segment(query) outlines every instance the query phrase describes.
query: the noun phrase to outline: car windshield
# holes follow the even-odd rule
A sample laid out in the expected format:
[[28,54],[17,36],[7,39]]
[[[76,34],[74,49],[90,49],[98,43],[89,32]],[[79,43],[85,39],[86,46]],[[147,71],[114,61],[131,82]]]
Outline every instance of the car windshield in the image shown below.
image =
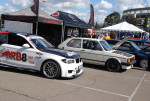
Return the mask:
[[31,41],[37,49],[43,49],[48,48],[52,48],[53,46],[48,42],[44,39],[42,38],[33,38],[29,41]]
[[109,44],[105,41],[100,41],[101,44],[103,48],[107,51],[111,50],[111,48]]
[[131,44],[136,50],[137,51],[141,51],[141,49],[133,42],[131,42]]

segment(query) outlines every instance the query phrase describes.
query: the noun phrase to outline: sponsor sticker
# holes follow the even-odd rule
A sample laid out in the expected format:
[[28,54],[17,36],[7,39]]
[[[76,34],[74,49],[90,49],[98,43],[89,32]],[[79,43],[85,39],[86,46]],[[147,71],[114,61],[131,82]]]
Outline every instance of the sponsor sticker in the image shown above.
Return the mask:
[[33,56],[28,56],[28,59],[33,59]]
[[6,51],[7,52],[2,52],[0,55],[0,57],[5,57],[10,59],[13,60],[26,62],[27,60],[27,55],[25,53],[21,54],[20,52]]
[[34,61],[29,61],[29,64],[34,64]]

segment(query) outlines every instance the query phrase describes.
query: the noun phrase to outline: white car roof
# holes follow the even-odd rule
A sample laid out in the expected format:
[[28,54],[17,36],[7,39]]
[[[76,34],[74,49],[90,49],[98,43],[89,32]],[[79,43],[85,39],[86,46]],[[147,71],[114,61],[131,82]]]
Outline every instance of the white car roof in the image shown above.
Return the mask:
[[103,39],[98,39],[90,38],[86,38],[77,37],[73,38],[69,38],[69,40],[74,39],[79,39],[86,40],[99,41],[103,41]]

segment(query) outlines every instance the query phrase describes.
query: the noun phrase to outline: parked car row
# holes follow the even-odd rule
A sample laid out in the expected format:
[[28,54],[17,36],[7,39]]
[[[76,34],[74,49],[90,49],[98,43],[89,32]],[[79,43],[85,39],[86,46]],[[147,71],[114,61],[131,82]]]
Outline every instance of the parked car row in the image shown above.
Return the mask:
[[142,49],[150,45],[150,41],[146,40],[138,39],[129,39],[129,41],[131,41],[135,43],[138,47]]
[[[60,77],[74,78],[80,76],[83,72],[83,62],[85,63],[101,65],[105,66],[109,71],[113,72],[117,72],[121,70],[122,69],[128,69],[132,68],[134,63],[139,63],[140,66],[144,68],[148,68],[148,64],[149,54],[146,52],[142,52],[140,48],[133,42],[124,42],[127,40],[120,41],[120,43],[116,44],[119,40],[108,40],[106,41],[102,39],[82,38],[70,38],[61,43],[58,47],[60,49],[55,49],[52,45],[43,38],[39,36],[21,33],[4,32],[0,32],[0,65],[3,66],[12,66],[10,67],[29,69],[36,70],[41,72],[48,78],[56,78],[62,76]],[[109,45],[114,45],[113,47],[117,48],[117,50],[111,49],[113,48]]]
[[[127,41],[121,44],[120,45],[120,46],[115,49],[117,50],[129,53],[135,55],[135,58],[137,62],[136,63],[137,65],[143,68],[148,69],[149,60],[150,56],[149,49],[150,49],[148,43],[146,47],[145,45],[145,48],[142,48],[142,49],[138,47],[136,43],[139,43],[143,41],[138,42],[137,39],[135,43],[135,40],[129,40],[131,41]],[[113,48],[115,44],[119,42],[121,40],[106,40],[112,47]]]
[[102,65],[106,66],[109,71],[116,72],[120,71],[122,69],[128,69],[132,68],[134,63],[136,62],[135,59],[134,55],[119,51],[115,50],[112,50],[109,44],[104,40],[100,39],[82,38],[72,38],[68,39],[59,45],[58,48],[61,49],[65,50],[72,51],[76,52],[81,58],[84,63],[86,63]]

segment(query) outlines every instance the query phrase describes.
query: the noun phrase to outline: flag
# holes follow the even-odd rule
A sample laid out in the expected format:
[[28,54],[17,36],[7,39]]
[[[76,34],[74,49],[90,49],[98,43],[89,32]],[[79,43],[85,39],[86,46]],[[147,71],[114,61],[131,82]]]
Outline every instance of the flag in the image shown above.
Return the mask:
[[94,9],[92,4],[90,4],[90,17],[89,24],[92,26],[94,26]]
[[31,7],[33,12],[37,15],[38,15],[39,11],[39,0],[34,0],[34,5]]

